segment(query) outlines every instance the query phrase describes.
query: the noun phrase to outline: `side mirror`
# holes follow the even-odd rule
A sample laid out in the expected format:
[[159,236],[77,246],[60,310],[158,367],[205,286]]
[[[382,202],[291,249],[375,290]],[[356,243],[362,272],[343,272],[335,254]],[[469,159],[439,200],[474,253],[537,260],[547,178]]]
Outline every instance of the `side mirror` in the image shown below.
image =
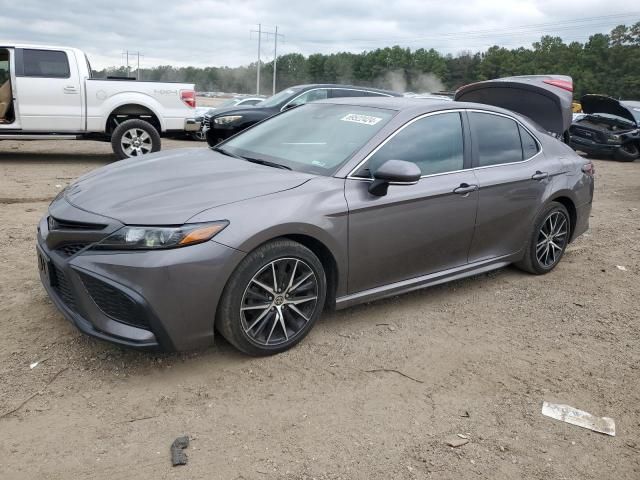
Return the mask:
[[416,183],[420,180],[422,173],[419,167],[414,163],[401,160],[386,160],[373,174],[374,180],[369,187],[369,192],[374,195],[379,196],[383,196],[387,194],[389,184],[411,185]]

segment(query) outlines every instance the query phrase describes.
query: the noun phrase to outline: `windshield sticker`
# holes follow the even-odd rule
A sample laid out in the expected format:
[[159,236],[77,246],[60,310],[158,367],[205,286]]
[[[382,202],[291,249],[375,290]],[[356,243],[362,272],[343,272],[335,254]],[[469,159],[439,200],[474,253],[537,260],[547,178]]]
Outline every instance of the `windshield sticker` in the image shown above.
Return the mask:
[[347,114],[340,120],[344,121],[368,125],[374,125],[378,123],[383,118],[366,115],[358,114]]

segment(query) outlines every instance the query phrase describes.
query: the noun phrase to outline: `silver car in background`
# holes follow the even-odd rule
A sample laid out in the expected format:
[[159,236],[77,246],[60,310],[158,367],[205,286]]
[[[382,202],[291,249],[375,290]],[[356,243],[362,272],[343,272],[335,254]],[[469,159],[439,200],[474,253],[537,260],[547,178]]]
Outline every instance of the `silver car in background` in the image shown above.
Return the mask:
[[42,283],[59,310],[84,333],[129,347],[183,350],[211,345],[216,330],[241,351],[254,355],[276,354],[293,346],[306,335],[326,308],[341,308],[493,270],[513,263],[531,274],[546,274],[556,267],[569,243],[588,229],[593,193],[593,165],[527,118],[512,111],[486,104],[403,98],[344,98],[308,104],[283,112],[210,149],[177,150],[105,166],[79,179],[54,200],[38,226],[37,247]]

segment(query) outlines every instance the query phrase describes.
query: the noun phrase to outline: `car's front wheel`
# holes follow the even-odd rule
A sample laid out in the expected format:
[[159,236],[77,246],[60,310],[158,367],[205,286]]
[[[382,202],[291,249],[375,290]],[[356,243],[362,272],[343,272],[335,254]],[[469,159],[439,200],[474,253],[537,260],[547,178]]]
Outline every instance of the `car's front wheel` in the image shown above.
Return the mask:
[[522,260],[515,265],[521,269],[534,274],[546,274],[558,265],[563,255],[570,239],[571,229],[570,216],[565,206],[557,202],[552,202],[543,209],[535,220],[533,230],[525,250],[525,254]]
[[226,286],[218,309],[216,323],[219,332],[238,349],[250,355],[270,355],[289,349],[305,337],[321,314],[325,303],[327,286],[325,273],[321,262],[313,252],[299,243],[286,239],[278,239],[260,246],[243,259],[230,278]]

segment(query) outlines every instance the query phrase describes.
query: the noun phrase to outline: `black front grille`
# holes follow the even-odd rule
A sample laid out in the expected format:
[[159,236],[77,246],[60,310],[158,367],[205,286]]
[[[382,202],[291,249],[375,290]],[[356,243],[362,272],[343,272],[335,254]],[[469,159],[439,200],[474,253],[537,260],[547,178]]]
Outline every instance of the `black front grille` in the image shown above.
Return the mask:
[[59,219],[49,216],[48,219],[48,226],[49,230],[84,230],[93,231],[105,229],[106,225],[102,224],[98,224],[78,222]]
[[66,306],[73,311],[76,311],[76,303],[72,288],[69,280],[61,269],[57,267],[51,262],[49,263],[50,273],[50,279],[51,285]]
[[55,249],[59,252],[65,257],[69,257],[77,253],[90,244],[88,243],[68,243],[70,244],[65,244],[58,247]]
[[82,274],[81,276],[84,284],[90,296],[103,313],[115,320],[124,323],[140,328],[149,329],[149,324],[143,311],[137,303],[126,294],[111,285],[106,283],[91,276]]

